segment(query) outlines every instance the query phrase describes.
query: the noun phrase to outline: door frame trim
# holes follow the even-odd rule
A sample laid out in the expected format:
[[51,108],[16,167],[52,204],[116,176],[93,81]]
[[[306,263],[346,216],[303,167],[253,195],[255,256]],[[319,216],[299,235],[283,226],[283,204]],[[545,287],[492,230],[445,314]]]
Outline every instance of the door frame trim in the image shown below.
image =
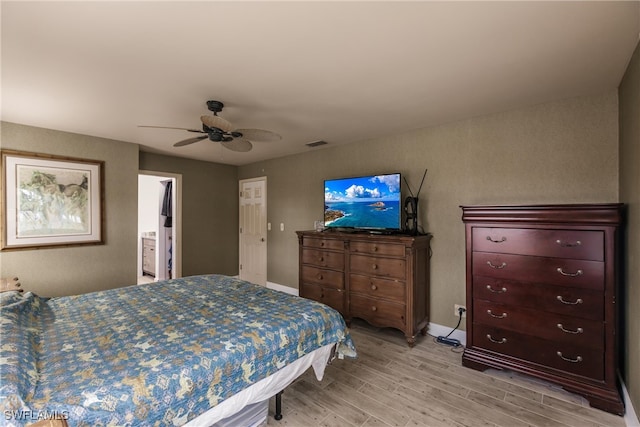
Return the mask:
[[182,174],[148,170],[139,170],[138,175],[147,175],[175,179],[175,216],[172,218],[173,222],[172,226],[175,228],[175,239],[172,251],[173,259],[173,269],[174,277],[178,278],[182,277]]

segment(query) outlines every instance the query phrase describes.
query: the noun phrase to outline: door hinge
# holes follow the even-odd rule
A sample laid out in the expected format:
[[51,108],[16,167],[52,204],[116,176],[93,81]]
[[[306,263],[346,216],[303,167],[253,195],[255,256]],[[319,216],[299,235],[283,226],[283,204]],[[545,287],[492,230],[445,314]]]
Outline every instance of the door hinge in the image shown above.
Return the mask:
[[242,264],[240,264],[239,269],[242,270]]
[[243,231],[242,227],[240,227],[240,233],[244,232]]

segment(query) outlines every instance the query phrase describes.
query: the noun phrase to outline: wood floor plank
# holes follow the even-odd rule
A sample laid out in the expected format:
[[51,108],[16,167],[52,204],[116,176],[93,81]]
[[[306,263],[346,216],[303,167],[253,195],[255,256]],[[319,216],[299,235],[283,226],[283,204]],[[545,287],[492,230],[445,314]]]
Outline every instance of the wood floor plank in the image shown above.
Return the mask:
[[384,404],[378,400],[376,400],[344,384],[335,383],[327,388],[327,391],[343,396],[343,399],[368,414],[384,422],[389,425],[397,427],[404,427],[409,420],[409,416],[403,411],[396,410]]
[[[468,399],[499,411],[521,420],[530,425],[534,425],[542,427],[559,426],[566,426],[566,424],[556,421],[550,418],[531,411],[527,408],[511,404],[502,400],[498,400],[478,392],[473,391],[469,394]],[[506,425],[503,427],[510,427],[510,425]]]
[[350,330],[359,354],[357,359],[334,360],[327,368],[322,382],[318,382],[311,369],[288,387],[283,396],[283,419],[279,421],[272,419],[274,405],[270,403],[268,426],[329,427],[388,427],[393,426],[418,427],[625,427],[623,418],[590,407],[583,397],[567,392],[557,385],[518,373],[489,369],[483,372],[462,367],[460,350],[435,343],[432,337],[418,337],[415,347],[409,347],[403,334],[395,329],[373,327],[355,319]]

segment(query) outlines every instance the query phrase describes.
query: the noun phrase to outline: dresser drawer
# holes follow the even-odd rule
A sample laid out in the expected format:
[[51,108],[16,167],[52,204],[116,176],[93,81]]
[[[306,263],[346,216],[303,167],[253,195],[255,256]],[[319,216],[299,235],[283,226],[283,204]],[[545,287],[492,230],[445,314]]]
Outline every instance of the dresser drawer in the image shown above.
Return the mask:
[[325,251],[313,249],[308,249],[304,248],[302,252],[302,263],[339,270],[344,270],[344,253],[340,252]]
[[405,257],[405,246],[400,244],[379,243],[373,242],[354,241],[350,243],[350,252],[355,253],[369,254],[390,256]]
[[404,280],[405,278],[406,263],[405,259],[386,258],[369,256],[352,254],[350,257],[350,271],[356,273],[361,273],[367,275],[371,275],[394,278]]
[[604,352],[577,346],[565,343],[550,341],[544,339],[507,330],[474,323],[473,328],[473,346],[489,350],[550,367],[596,380],[602,380],[604,376]]
[[473,315],[474,322],[531,335],[553,341],[560,341],[564,343],[604,351],[604,323],[599,321],[560,315],[531,309],[527,309],[512,305],[499,304],[494,302],[476,299],[473,304]]
[[553,284],[577,287],[582,287],[597,290],[604,290],[604,263],[596,261],[565,259],[483,252],[473,252],[472,266],[474,275],[506,279],[518,279],[522,281]]
[[399,328],[401,329],[405,328],[406,322],[405,318],[406,308],[405,304],[399,304],[387,301],[360,295],[351,294],[349,307],[351,315],[365,320],[374,325],[380,325]]
[[473,276],[473,299],[479,299],[526,308],[534,308],[542,311],[551,312],[563,315],[595,320],[600,321],[604,320],[604,292],[590,289],[541,284],[527,283],[509,280],[478,276]]
[[343,272],[330,270],[308,266],[302,266],[301,272],[302,276],[301,279],[303,283],[313,283],[337,289],[344,289],[344,276]]
[[604,261],[604,233],[600,231],[576,230],[497,228],[474,227],[472,232],[473,238],[473,251],[494,252],[551,257]]
[[400,303],[404,303],[406,300],[406,286],[404,282],[397,281],[355,274],[350,274],[350,292],[357,292],[367,294],[372,297],[393,300]]
[[345,313],[345,294],[344,290],[340,289],[326,288],[319,285],[309,284],[302,284],[300,296],[320,302],[333,308],[343,314]]
[[302,239],[302,246],[305,247],[322,249],[339,250],[344,250],[344,242],[341,240],[310,237],[304,236]]

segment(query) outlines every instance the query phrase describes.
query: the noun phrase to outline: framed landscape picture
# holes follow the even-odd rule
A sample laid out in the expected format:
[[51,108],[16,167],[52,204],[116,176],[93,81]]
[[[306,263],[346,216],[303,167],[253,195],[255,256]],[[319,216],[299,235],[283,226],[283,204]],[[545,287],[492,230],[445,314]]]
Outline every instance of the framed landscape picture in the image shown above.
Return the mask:
[[2,184],[1,193],[2,213],[2,250],[95,244],[103,244],[103,174],[104,162],[99,161],[7,150],[3,150],[1,154],[2,160]]

